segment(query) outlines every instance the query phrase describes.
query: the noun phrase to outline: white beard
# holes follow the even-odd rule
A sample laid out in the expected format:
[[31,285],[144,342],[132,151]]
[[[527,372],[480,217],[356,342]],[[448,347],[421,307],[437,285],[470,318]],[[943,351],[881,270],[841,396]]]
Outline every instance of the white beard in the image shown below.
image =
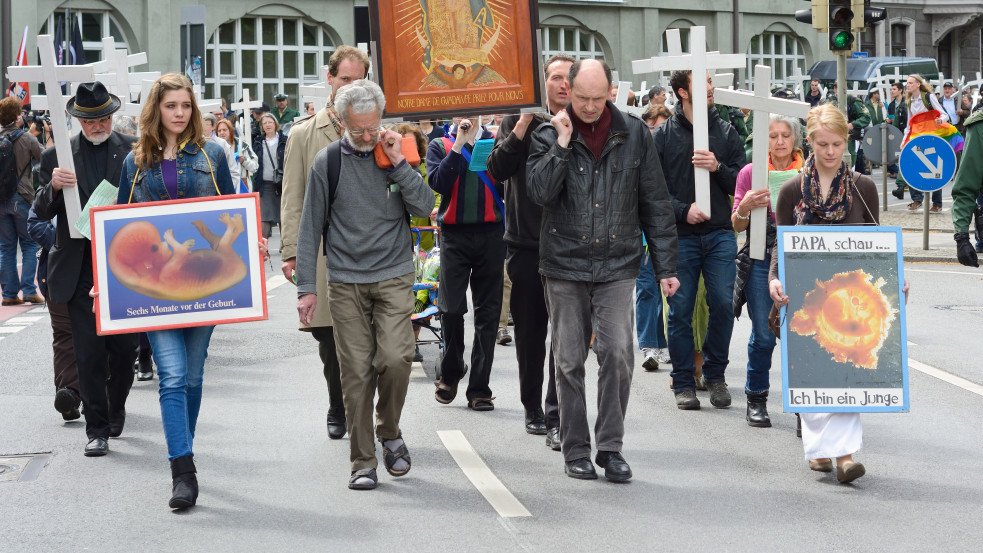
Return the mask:
[[101,136],[100,138],[96,139],[89,136],[83,132],[83,136],[93,145],[99,145],[107,141],[110,137],[112,133],[107,133]]
[[375,147],[378,142],[378,137],[377,135],[371,145],[367,146],[356,143],[349,131],[346,128],[344,135],[348,142],[351,147],[356,151],[364,153],[372,151]]

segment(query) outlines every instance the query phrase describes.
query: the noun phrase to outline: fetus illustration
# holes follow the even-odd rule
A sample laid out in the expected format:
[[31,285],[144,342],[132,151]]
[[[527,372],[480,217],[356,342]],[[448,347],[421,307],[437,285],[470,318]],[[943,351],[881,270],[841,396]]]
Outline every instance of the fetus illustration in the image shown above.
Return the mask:
[[111,240],[108,250],[108,266],[113,275],[127,288],[157,299],[176,301],[190,301],[206,297],[230,288],[244,279],[248,273],[248,267],[231,246],[244,229],[241,215],[231,216],[224,212],[218,219],[227,226],[223,236],[216,235],[200,220],[192,223],[211,248],[192,250],[196,240],[190,239],[180,244],[174,237],[172,229],[165,230],[162,242],[160,232],[151,222],[135,221],[124,225]]

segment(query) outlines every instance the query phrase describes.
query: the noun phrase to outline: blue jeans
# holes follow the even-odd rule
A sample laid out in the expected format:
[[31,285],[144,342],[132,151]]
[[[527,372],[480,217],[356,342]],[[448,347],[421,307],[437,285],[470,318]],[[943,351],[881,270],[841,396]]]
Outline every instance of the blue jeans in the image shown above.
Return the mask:
[[735,261],[737,250],[735,233],[730,230],[719,230],[702,235],[679,236],[677,270],[680,287],[668,300],[669,306],[668,344],[673,367],[671,375],[675,392],[695,390],[694,341],[692,319],[700,273],[704,278],[709,315],[707,334],[702,351],[704,358],[702,370],[707,382],[724,382],[724,373],[728,363],[729,348],[734,322],[732,303],[736,271]]
[[163,425],[169,460],[179,457],[193,454],[192,448],[197,418],[201,404],[204,363],[207,356],[207,349],[214,326],[202,326],[146,332],[153,351],[153,357],[157,365],[159,380],[159,398]]
[[635,283],[635,304],[636,326],[639,348],[664,348],[668,346],[665,334],[662,309],[662,295],[660,285],[655,277],[653,263],[649,256],[643,254],[640,272]]
[[[27,230],[27,218],[31,204],[16,192],[8,201],[0,202],[0,287],[3,299],[14,299],[18,297],[18,291],[23,292],[24,297],[34,295],[38,292],[35,283],[37,260],[36,254],[38,246],[30,237]],[[19,240],[22,256],[22,266],[20,275],[18,275],[16,254]]]
[[769,283],[770,253],[761,261],[753,260],[749,276],[744,289],[747,302],[747,309],[753,325],[748,343],[748,353],[747,376],[745,391],[750,394],[759,394],[769,392],[769,373],[772,363],[772,354],[776,344],[776,337],[768,327],[768,318],[773,302],[769,294]]
[[[922,202],[924,197],[924,193],[913,188],[909,187],[910,197],[913,202]],[[933,205],[942,206],[942,189],[932,192],[931,199]]]

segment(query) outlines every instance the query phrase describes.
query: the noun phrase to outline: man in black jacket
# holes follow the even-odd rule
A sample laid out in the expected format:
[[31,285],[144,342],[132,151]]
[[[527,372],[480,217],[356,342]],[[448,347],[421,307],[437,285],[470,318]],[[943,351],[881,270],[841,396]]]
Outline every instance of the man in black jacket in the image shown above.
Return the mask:
[[586,414],[585,369],[591,329],[596,335],[593,348],[599,360],[596,432],[597,461],[610,481],[628,481],[633,474],[621,453],[634,358],[632,323],[634,282],[640,270],[642,232],[653,252],[655,273],[666,296],[672,296],[678,287],[676,276],[676,236],[670,199],[648,128],[640,119],[622,114],[607,98],[612,72],[602,60],[579,60],[570,68],[571,104],[534,132],[527,167],[527,192],[531,200],[544,207],[540,241],[540,272],[545,278],[546,301],[552,326],[552,339],[560,413],[560,435],[567,476],[590,480],[598,477],[590,459],[590,431]]
[[117,186],[124,161],[137,137],[112,132],[112,115],[121,105],[119,98],[108,93],[102,82],[80,84],[77,95],[69,101],[67,112],[79,120],[82,132],[71,138],[75,172],[58,167],[56,151],[53,147],[43,151],[39,179],[42,186],[37,190],[34,205],[38,218],[48,220],[58,217],[55,246],[50,252],[48,268],[48,287],[51,299],[68,307],[78,374],[78,383],[84,410],[88,443],[84,451],[85,456],[103,456],[109,451],[108,438],[121,436],[125,420],[125,402],[134,379],[132,368],[139,343],[137,334],[97,335],[92,298],[88,295],[93,286],[91,246],[89,239],[71,239],[68,226],[75,223],[66,218],[63,188],[77,186],[82,206],[104,179]]
[[[669,301],[668,343],[673,367],[671,375],[678,409],[699,409],[700,404],[695,392],[694,340],[692,319],[700,274],[704,277],[709,315],[709,324],[702,352],[704,357],[703,373],[711,393],[710,403],[717,408],[729,407],[731,400],[724,377],[734,320],[731,305],[736,274],[735,259],[737,251],[735,234],[730,220],[731,204],[738,172],[745,163],[745,156],[736,129],[720,118],[713,104],[712,92],[705,98],[694,99],[690,71],[673,71],[669,84],[680,100],[673,116],[656,130],[654,139],[671,196],[679,240],[678,248],[680,290]],[[695,166],[710,170],[711,215],[706,215],[695,203]],[[694,150],[692,117],[694,109],[709,109],[709,150]]]
[[[542,279],[538,272],[542,208],[529,200],[526,189],[526,167],[532,133],[549,120],[530,114],[506,116],[498,130],[494,148],[487,160],[489,175],[505,185],[506,222],[505,239],[507,249],[506,271],[512,283],[511,310],[515,325],[516,356],[518,364],[521,401],[525,409],[525,432],[538,435],[545,434],[547,446],[559,451],[559,414],[555,380],[555,370],[552,354],[549,360],[549,377],[544,411],[542,407],[546,335],[549,322]],[[569,70],[575,59],[567,54],[560,53],[550,57],[545,66],[546,89],[549,113],[555,114],[569,105]]]

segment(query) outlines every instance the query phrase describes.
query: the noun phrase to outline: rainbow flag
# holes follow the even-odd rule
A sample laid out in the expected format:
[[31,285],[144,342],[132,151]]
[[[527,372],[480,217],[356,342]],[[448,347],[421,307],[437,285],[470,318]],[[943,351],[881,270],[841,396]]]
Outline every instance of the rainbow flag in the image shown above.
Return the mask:
[[964,146],[964,139],[954,126],[948,123],[944,122],[940,124],[935,121],[942,115],[936,110],[930,110],[919,114],[912,117],[909,122],[909,132],[904,141],[902,147],[910,140],[917,136],[929,134],[938,136],[948,141],[956,153],[961,152]]

